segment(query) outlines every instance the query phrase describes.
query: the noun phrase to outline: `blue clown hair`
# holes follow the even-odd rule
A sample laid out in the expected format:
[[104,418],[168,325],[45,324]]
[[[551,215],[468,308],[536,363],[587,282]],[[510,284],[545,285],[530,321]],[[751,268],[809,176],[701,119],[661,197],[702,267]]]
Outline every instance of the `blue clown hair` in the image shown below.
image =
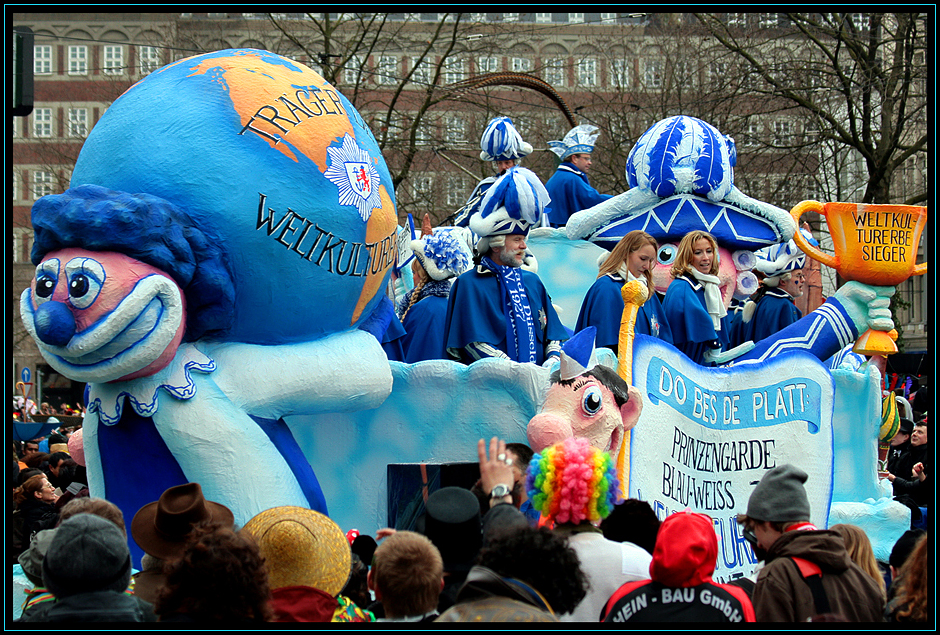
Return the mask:
[[194,341],[206,335],[223,332],[229,327],[234,314],[234,283],[225,262],[225,256],[218,244],[197,227],[185,212],[164,199],[144,193],[132,194],[112,190],[96,185],[83,185],[71,188],[62,194],[43,196],[32,207],[32,220],[35,236],[31,257],[33,263],[37,266],[48,253],[70,247],[99,251],[118,252],[157,268],[173,278],[185,294],[187,307],[186,341]]

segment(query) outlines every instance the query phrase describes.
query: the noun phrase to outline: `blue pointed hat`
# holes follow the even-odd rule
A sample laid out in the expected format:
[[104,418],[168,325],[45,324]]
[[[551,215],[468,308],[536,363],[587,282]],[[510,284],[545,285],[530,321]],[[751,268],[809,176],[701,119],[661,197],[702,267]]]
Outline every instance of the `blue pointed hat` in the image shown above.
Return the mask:
[[560,379],[566,381],[576,377],[595,367],[598,363],[596,354],[595,343],[597,328],[593,326],[588,326],[569,338],[562,347],[560,357]]

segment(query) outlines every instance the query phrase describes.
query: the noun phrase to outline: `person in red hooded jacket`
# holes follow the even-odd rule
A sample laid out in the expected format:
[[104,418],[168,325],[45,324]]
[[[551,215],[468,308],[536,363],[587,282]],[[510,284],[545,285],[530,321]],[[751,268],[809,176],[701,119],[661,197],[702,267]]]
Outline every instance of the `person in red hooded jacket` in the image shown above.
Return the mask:
[[718,555],[718,544],[712,518],[687,510],[668,516],[659,529],[650,569],[651,579],[626,583],[613,594],[606,604],[600,616],[602,622],[755,622],[755,613],[750,600],[741,587],[716,583],[712,579]]

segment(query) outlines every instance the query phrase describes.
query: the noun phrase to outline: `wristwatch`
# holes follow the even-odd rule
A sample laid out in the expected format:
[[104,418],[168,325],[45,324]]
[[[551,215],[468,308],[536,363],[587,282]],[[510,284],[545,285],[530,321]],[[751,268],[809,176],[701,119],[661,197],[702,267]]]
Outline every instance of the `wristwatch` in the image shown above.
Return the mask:
[[490,493],[490,500],[500,499],[510,495],[511,489],[508,485],[502,484],[496,484],[492,489]]

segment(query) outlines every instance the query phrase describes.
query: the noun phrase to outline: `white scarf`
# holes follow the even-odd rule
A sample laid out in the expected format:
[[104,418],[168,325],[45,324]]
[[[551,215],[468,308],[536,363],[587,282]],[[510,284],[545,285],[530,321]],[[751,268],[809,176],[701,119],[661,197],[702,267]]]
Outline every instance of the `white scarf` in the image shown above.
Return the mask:
[[716,276],[702,273],[693,267],[688,269],[694,278],[704,285],[706,309],[713,321],[713,325],[716,332],[721,330],[721,320],[727,313],[726,309],[723,302],[720,290],[720,279]]
[[627,282],[630,282],[636,280],[640,281],[644,286],[647,286],[647,281],[645,276],[639,278],[633,275],[629,270],[625,261],[618,269],[617,274],[623,279]]

